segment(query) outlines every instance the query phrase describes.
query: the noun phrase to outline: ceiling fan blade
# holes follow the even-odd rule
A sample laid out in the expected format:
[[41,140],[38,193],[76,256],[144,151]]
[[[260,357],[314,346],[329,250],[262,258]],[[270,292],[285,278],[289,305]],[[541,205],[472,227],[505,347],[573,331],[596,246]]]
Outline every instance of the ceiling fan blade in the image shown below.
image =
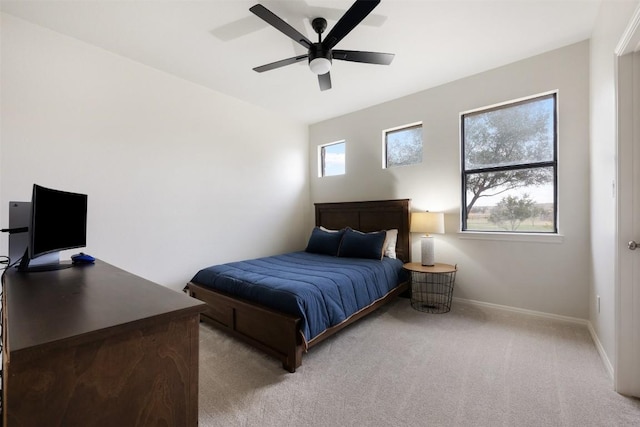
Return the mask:
[[389,65],[395,57],[395,54],[374,52],[359,51],[345,50],[333,50],[332,53],[333,59],[355,62],[367,63],[385,65]]
[[340,19],[326,36],[322,44],[325,49],[331,49],[362,21],[380,2],[380,0],[357,0],[345,14]]
[[292,39],[303,46],[308,49],[313,44],[310,40],[265,7],[260,4],[257,4],[248,9],[253,13],[260,18]]
[[318,75],[318,80],[321,92],[326,90],[331,89],[332,85],[331,84],[330,72],[320,75]]
[[268,64],[253,68],[254,71],[259,72],[263,72],[278,68],[295,63],[308,58],[308,55],[304,54],[306,55],[301,55],[294,57],[278,61]]

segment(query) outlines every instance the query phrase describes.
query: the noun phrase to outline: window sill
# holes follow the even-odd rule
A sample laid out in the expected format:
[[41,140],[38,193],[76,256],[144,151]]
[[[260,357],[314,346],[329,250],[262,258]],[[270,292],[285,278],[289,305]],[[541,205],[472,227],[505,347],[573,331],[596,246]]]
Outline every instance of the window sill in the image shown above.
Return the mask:
[[457,233],[460,239],[480,240],[505,241],[534,242],[537,243],[564,243],[564,236],[560,234],[532,233],[506,233],[484,232],[463,231]]

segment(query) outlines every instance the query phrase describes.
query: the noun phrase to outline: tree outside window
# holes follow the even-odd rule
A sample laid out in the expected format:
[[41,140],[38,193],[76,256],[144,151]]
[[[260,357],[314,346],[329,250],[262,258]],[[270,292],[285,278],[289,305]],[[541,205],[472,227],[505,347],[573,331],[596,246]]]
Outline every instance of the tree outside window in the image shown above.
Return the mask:
[[556,94],[554,93],[461,115],[462,138],[462,227],[462,231],[525,232],[557,233],[557,133]]
[[422,162],[423,145],[422,130],[422,124],[415,124],[391,130],[384,131],[385,153],[385,168],[417,164]]

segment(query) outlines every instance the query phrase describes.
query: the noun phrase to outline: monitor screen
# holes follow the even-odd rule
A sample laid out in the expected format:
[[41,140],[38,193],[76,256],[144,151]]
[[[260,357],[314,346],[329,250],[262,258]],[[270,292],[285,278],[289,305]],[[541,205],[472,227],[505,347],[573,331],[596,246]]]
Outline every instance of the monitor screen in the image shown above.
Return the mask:
[[34,258],[47,253],[86,246],[87,204],[87,195],[51,189],[34,184],[32,198],[32,215],[29,230],[29,258]]

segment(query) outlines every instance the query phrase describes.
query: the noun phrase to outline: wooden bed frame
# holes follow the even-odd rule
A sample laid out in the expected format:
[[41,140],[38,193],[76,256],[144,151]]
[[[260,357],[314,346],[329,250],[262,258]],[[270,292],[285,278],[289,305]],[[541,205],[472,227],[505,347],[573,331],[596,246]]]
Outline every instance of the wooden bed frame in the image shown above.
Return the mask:
[[[207,303],[207,308],[201,315],[201,319],[221,328],[257,348],[281,360],[284,369],[292,373],[301,365],[302,353],[350,324],[372,312],[408,289],[408,282],[401,283],[384,297],[353,315],[343,322],[328,329],[305,344],[300,327],[301,319],[292,315],[280,312],[273,309],[189,282],[186,288],[191,296]],[[399,230],[396,248],[397,258],[405,262],[410,262],[409,220],[410,199],[336,203],[315,203],[316,225],[332,229],[339,229],[347,226],[366,232],[384,230],[397,228]]]

